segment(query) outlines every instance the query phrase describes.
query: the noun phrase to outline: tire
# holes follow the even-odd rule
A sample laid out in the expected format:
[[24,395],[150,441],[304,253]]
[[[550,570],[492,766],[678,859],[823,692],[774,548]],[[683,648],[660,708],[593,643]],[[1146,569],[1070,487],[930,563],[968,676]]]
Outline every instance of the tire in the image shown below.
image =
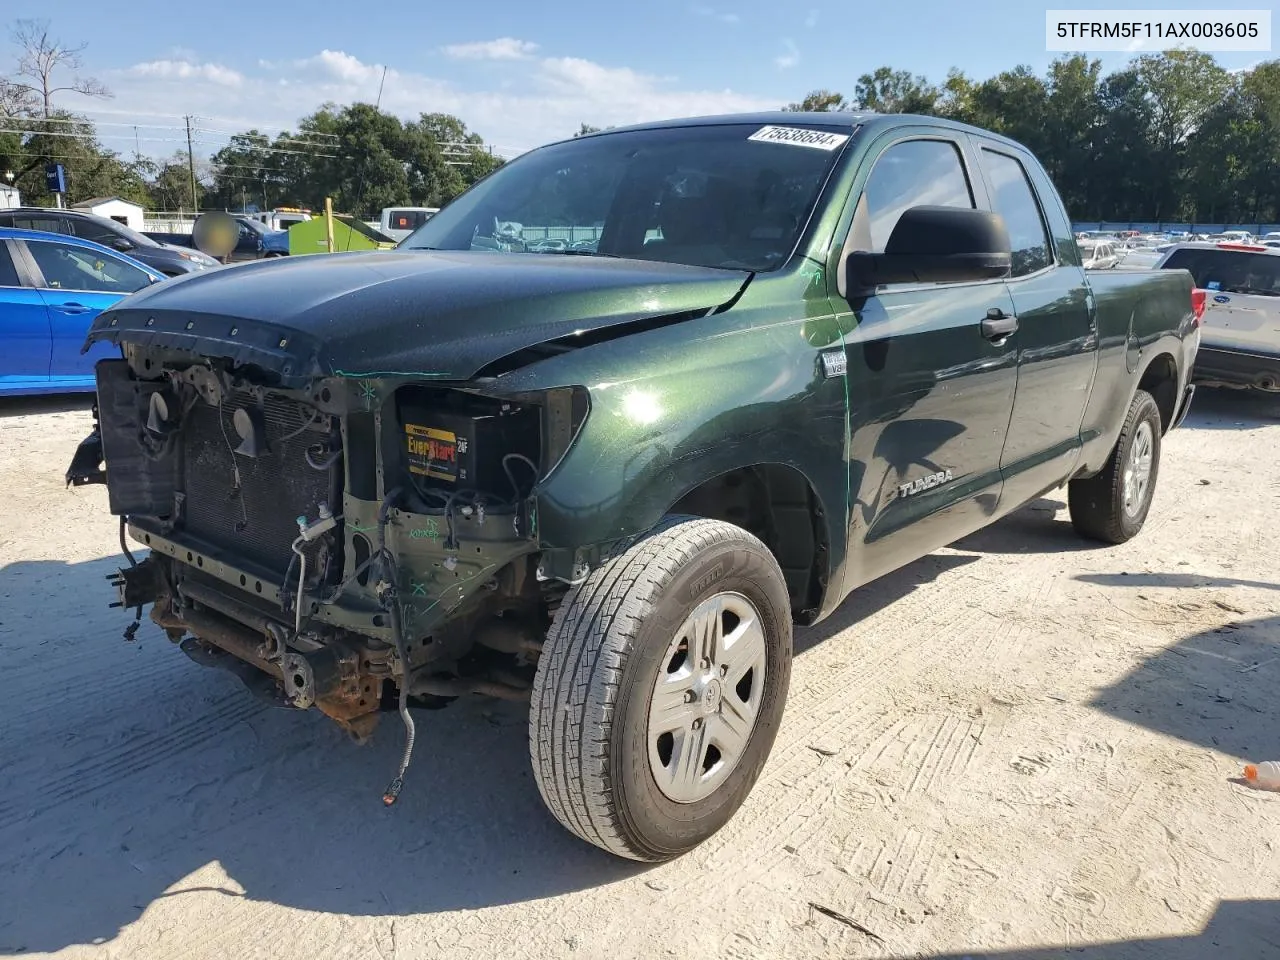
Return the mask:
[[[1077,532],[1087,538],[1113,544],[1124,543],[1138,534],[1144,525],[1151,503],[1158,477],[1161,445],[1161,417],[1155,399],[1148,393],[1139,389],[1133,398],[1118,440],[1103,470],[1094,477],[1070,481],[1068,495],[1071,520]],[[1149,465],[1146,484],[1137,493],[1129,471],[1135,452],[1147,451]]]
[[[532,687],[529,738],[534,777],[546,806],[565,828],[583,839],[621,857],[650,862],[669,860],[695,847],[719,830],[743,803],[767,759],[781,721],[790,676],[792,645],[790,602],[781,569],[764,544],[744,530],[725,522],[673,515],[650,532],[622,545],[605,563],[565,597],[549,632]],[[692,655],[699,638],[685,628],[695,609],[729,630],[708,669]],[[734,658],[745,662],[758,647],[757,666],[740,677]],[[649,724],[654,699],[676,711]],[[650,735],[663,724],[680,723],[680,732]],[[692,703],[671,698],[681,683]],[[676,758],[699,758],[681,768]],[[721,754],[718,743],[738,743]],[[740,718],[755,703],[749,723]],[[666,791],[686,791],[678,800]],[[762,638],[749,628],[754,621]]]

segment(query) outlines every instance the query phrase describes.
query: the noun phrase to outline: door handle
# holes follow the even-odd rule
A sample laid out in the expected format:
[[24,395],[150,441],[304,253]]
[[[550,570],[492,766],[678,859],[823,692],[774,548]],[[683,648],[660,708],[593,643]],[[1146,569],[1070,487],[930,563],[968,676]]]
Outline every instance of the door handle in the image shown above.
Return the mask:
[[1016,332],[1019,326],[1017,316],[1005,314],[1000,308],[991,308],[981,323],[981,333],[984,338],[994,342],[1003,340]]
[[89,308],[80,303],[72,302],[54,305],[54,309],[60,312],[73,315],[78,314],[82,314],[88,312]]

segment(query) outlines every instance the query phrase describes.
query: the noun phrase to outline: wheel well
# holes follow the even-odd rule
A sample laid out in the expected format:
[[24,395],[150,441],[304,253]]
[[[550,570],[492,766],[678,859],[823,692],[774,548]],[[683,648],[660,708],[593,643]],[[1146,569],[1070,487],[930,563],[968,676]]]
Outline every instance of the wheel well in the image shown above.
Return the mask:
[[671,513],[688,514],[732,523],[757,536],[769,549],[781,567],[786,581],[794,617],[798,622],[809,623],[817,614],[828,579],[829,547],[823,510],[816,493],[805,476],[795,469],[781,464],[763,464],[734,470],[708,480],[684,495],[671,509]]
[[1172,356],[1166,353],[1157,357],[1147,366],[1138,385],[1138,389],[1144,390],[1153,396],[1160,412],[1162,424],[1162,432],[1167,432],[1172,424],[1176,413],[1178,376],[1176,364]]

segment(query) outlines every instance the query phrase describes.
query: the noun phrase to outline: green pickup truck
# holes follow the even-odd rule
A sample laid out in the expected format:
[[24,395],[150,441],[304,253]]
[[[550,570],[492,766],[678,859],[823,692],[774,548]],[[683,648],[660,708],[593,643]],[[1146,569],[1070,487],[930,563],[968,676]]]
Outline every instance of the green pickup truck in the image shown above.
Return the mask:
[[[1085,273],[1062,203],[1039,163],[1022,146],[981,130],[922,116],[780,113],[654,123],[550,144],[507,164],[435,215],[394,251],[299,258],[194,276],[142,292],[101,315],[88,337],[122,349],[97,367],[96,425],[67,473],[70,483],[103,482],[125,537],[150,549],[117,576],[118,605],[150,616],[196,662],[233,671],[254,692],[289,709],[315,706],[363,740],[383,712],[398,713],[407,730],[404,757],[382,799],[394,804],[413,750],[414,712],[475,694],[530,701],[529,745],[535,779],[548,808],[575,835],[623,857],[653,861],[675,857],[715,833],[743,802],[761,772],[782,719],[792,660],[792,625],[820,622],[859,587],[1064,486],[1080,535],[1119,544],[1142,529],[1158,474],[1162,437],[1186,415],[1201,309],[1186,271]],[[518,252],[497,236],[509,221],[596,239]]]

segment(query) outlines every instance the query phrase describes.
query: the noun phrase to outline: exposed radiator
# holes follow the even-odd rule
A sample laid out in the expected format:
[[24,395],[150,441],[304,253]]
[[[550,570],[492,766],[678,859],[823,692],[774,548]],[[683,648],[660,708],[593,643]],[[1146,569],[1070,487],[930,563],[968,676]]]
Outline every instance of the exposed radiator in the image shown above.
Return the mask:
[[[327,442],[331,428],[330,418],[322,415],[305,428],[311,411],[293,399],[267,397],[263,405],[269,453],[256,458],[232,452],[242,442],[232,420],[237,407],[257,407],[257,400],[247,393],[236,393],[223,400],[220,410],[199,401],[186,417],[183,430],[182,488],[185,495],[183,526],[193,535],[259,567],[283,574],[292,559],[291,545],[298,535],[297,516],[315,519],[321,501],[340,510],[342,464],[339,460],[321,471],[307,463],[306,449]],[[327,456],[317,450],[312,459],[323,463]],[[235,468],[239,468],[239,490],[236,485]]]

